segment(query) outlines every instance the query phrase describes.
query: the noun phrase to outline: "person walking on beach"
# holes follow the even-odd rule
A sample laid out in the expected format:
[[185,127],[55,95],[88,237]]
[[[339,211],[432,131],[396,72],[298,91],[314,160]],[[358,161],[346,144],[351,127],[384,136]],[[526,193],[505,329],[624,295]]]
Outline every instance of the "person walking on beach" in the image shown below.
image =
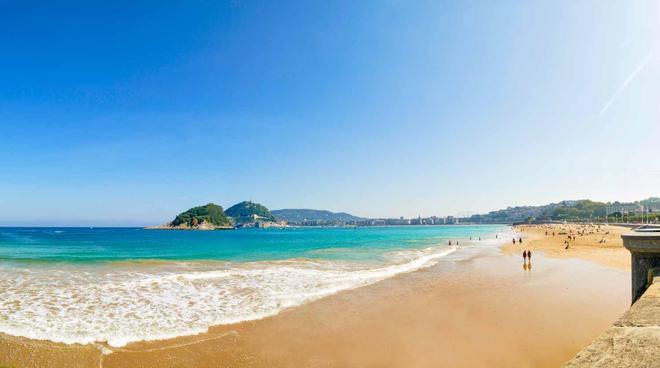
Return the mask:
[[531,253],[529,250],[525,250],[524,252],[523,250],[523,258],[524,260],[523,265],[523,269],[526,271],[531,271]]
[[512,241],[513,241],[513,244],[516,244],[516,241],[514,237]]
[[519,243],[522,244],[523,243],[522,238],[519,238]]

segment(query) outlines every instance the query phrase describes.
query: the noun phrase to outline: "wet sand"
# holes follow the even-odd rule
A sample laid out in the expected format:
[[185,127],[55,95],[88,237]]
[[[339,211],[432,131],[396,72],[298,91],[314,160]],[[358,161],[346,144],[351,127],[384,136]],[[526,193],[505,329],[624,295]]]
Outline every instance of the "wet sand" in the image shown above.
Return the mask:
[[105,356],[94,346],[71,346],[0,335],[0,364],[16,367],[556,367],[571,358],[621,315],[629,306],[630,283],[628,270],[577,258],[543,256],[546,240],[530,228],[524,228],[525,244],[535,250],[531,270],[523,269],[523,261],[516,249],[493,250],[470,260],[454,262],[442,262],[434,267],[392,278],[369,286],[347,291],[295,308],[262,320],[211,328],[208,333],[164,341],[130,344]]

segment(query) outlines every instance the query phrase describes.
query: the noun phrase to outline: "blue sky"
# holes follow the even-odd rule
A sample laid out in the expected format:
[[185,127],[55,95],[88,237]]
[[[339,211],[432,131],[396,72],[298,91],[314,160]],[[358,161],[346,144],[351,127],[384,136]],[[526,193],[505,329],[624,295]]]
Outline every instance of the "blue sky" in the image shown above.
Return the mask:
[[3,1],[0,23],[0,225],[137,225],[161,223],[190,206],[214,201],[226,207],[247,198],[272,208],[315,208],[349,212],[365,216],[406,216],[475,213],[521,204],[538,204],[565,199],[632,200],[660,194],[660,3],[653,1],[444,2],[440,1],[302,1],[298,2],[204,1],[113,2],[109,3]]

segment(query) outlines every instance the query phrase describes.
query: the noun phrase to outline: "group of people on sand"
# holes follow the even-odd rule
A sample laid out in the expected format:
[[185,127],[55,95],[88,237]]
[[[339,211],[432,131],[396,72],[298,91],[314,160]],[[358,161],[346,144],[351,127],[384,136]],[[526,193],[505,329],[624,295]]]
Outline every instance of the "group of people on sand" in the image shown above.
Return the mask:
[[[450,240],[448,240],[448,245],[453,245],[452,241]],[[459,241],[457,239],[455,242],[455,245],[459,245]],[[480,241],[483,239],[480,237],[478,237],[478,240]],[[468,239],[471,241],[474,239],[471,237]],[[496,237],[497,239],[497,234]]]
[[[524,260],[523,267],[525,271],[530,270],[531,272],[531,266],[532,268],[531,262],[531,258],[532,254],[531,250],[524,250],[523,252],[523,256]],[[512,239],[512,243],[515,245],[517,243],[522,245],[523,241],[523,240],[520,236],[518,239],[514,238]]]
[[576,243],[578,238],[586,237],[595,235],[599,238],[598,243],[602,244],[608,242],[608,236],[611,237],[610,231],[606,226],[599,224],[547,224],[539,226],[545,230],[545,236],[553,236],[557,235],[566,237],[563,241],[563,245],[566,250],[571,249],[571,245]]

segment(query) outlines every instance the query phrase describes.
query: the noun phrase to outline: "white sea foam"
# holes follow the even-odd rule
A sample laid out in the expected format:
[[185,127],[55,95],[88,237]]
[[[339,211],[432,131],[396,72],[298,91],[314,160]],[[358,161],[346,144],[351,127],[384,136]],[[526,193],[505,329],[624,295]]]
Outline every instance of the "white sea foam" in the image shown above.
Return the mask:
[[14,266],[0,266],[0,332],[31,338],[67,343],[107,342],[110,346],[119,347],[135,341],[163,339],[206,332],[209,326],[263,318],[277,313],[283,309],[321,298],[343,290],[364,286],[403,273],[413,271],[436,264],[441,258],[455,251],[456,247],[441,246],[419,250],[409,250],[388,254],[386,263],[377,265],[364,263],[310,260],[295,260],[243,263],[202,262],[198,263],[126,264],[101,267],[71,266],[18,268]]

